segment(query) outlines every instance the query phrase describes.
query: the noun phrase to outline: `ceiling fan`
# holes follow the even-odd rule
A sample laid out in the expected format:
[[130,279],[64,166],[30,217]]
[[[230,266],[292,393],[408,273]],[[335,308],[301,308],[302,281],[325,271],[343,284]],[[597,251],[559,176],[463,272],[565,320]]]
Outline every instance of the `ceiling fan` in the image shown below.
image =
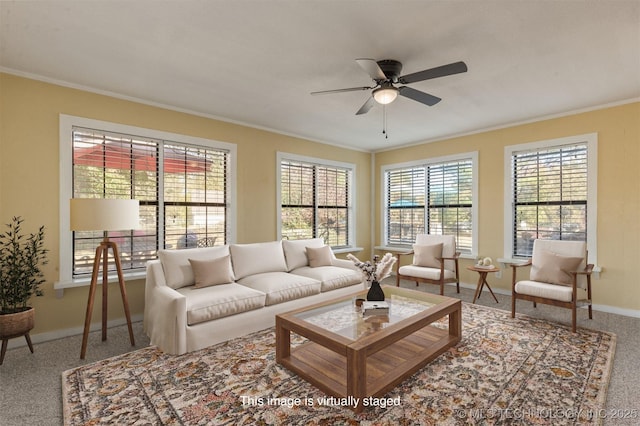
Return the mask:
[[[313,95],[369,90],[373,89],[372,95],[356,113],[356,115],[366,114],[374,106],[375,102],[385,105],[394,101],[400,95],[429,106],[433,106],[442,100],[438,97],[403,85],[465,72],[467,68],[466,64],[461,61],[401,76],[402,62],[388,59],[376,61],[377,60],[363,58],[355,60],[360,66],[375,82],[374,86],[367,86],[312,92]],[[398,88],[394,84],[404,84]]]

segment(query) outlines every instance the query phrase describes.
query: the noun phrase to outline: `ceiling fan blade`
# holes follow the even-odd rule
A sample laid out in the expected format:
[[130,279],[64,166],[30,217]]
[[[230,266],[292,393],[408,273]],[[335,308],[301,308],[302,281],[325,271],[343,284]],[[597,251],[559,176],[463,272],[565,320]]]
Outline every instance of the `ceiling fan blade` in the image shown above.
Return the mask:
[[325,94],[338,93],[356,91],[360,91],[373,89],[373,87],[364,86],[362,87],[356,87],[340,89],[321,91],[311,92],[311,95],[320,95]]
[[399,93],[400,95],[411,99],[429,106],[432,106],[436,104],[441,101],[441,98],[419,91],[407,86],[403,86],[398,88]]
[[375,104],[374,98],[372,96],[368,98],[368,99],[356,113],[356,115],[359,115],[366,114]]
[[388,79],[376,61],[372,59],[361,58],[355,60],[360,66],[374,81],[380,80],[384,80]]
[[467,67],[465,63],[461,61],[437,67],[406,75],[398,78],[398,81],[403,84],[407,84],[430,79],[442,77],[459,73],[467,72]]

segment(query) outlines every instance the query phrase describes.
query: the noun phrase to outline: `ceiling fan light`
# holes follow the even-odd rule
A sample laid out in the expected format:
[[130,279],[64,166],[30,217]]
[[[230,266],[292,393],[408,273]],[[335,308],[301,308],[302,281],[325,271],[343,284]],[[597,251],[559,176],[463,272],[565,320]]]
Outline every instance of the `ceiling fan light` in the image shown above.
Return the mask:
[[373,91],[373,96],[376,102],[380,104],[384,105],[388,104],[392,102],[397,98],[398,94],[398,90],[394,87],[383,87],[377,89]]

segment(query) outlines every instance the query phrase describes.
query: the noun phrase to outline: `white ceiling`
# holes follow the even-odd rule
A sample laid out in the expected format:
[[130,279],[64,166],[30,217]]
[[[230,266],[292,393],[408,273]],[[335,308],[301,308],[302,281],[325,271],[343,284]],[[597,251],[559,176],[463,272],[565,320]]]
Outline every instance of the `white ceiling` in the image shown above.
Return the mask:
[[[376,150],[433,140],[547,116],[640,98],[640,1],[524,1],[292,0],[128,1],[59,1],[0,1],[0,70],[152,103],[318,141],[365,150]],[[366,115],[354,115],[369,95],[363,91],[311,97],[312,91],[371,85],[372,81],[355,62],[355,58],[395,59],[404,63],[403,75],[461,60],[466,62],[469,72],[412,84],[413,88],[441,97],[443,101],[431,108],[403,97],[386,107],[388,140],[382,135],[383,115],[379,104]]]

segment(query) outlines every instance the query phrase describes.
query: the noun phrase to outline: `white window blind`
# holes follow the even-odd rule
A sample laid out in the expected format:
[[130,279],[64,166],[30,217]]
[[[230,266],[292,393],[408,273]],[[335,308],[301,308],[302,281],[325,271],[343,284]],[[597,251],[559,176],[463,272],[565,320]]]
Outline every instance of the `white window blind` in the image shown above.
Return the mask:
[[428,233],[439,235],[455,235],[457,248],[460,252],[472,252],[472,203],[473,195],[472,164],[471,160],[428,165],[428,182],[427,186],[428,196]]
[[387,215],[386,220],[388,244],[393,245],[414,244],[417,234],[425,233],[425,221],[426,175],[424,166],[389,171],[386,176],[387,192]]
[[326,244],[335,248],[346,247],[350,245],[350,190],[351,170],[347,168],[284,159],[280,161],[281,233],[282,237],[290,239],[323,238]]
[[531,151],[514,152],[512,156],[513,220],[514,227],[513,256],[529,257],[532,253],[533,240],[538,238],[543,239],[572,240],[587,241],[587,193],[588,149],[586,143],[582,143]]
[[[200,245],[226,244],[227,209],[229,205],[226,187],[229,153],[225,150],[181,144],[174,142],[79,127],[72,127],[73,149],[73,198],[130,198],[140,200],[140,230],[110,232],[109,237],[119,245],[123,270],[143,268],[147,260],[156,258],[158,248],[185,248]],[[101,232],[83,232],[73,233],[73,262],[72,273],[74,277],[90,274],[95,248],[103,237]]]
[[227,203],[228,205],[226,186],[228,153],[224,151],[174,144],[165,143],[163,147],[164,160],[163,185],[164,226],[165,246],[179,248],[190,248],[199,246],[224,245],[226,241]]
[[414,164],[407,167],[389,168],[385,173],[386,196],[385,211],[385,245],[412,245],[415,241],[417,234],[424,233],[442,235],[455,235],[458,248],[463,253],[473,253],[473,232],[474,166],[473,158],[458,159]]

